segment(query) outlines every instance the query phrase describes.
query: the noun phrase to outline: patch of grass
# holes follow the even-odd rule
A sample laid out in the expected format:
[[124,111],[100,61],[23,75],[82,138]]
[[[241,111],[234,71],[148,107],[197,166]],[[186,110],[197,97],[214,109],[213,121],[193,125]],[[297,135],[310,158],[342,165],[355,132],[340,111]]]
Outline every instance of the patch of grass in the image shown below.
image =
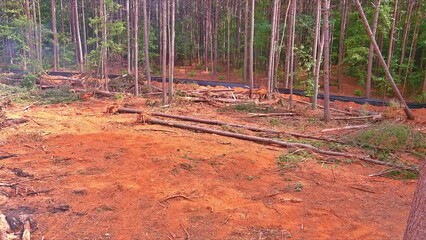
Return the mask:
[[304,151],[294,151],[296,152],[292,152],[280,155],[277,159],[277,164],[279,169],[282,170],[293,170],[298,168],[299,167],[299,163],[304,162],[305,162],[313,156],[309,153]]
[[225,76],[221,75],[217,77],[219,78],[217,79],[221,80],[225,80]]
[[39,98],[39,102],[42,104],[52,104],[65,103],[69,103],[77,101],[81,100],[80,99],[78,95],[70,92],[68,88],[61,88],[59,89],[51,89],[46,91],[42,91],[38,96]]
[[412,171],[402,170],[395,170],[383,175],[383,176],[394,179],[401,180],[401,179],[408,180],[418,179],[419,176],[418,173]]
[[382,124],[372,128],[359,131],[356,133],[349,136],[349,140],[350,139],[357,145],[362,146],[368,148],[368,146],[374,146],[382,148],[382,153],[387,153],[390,151],[396,151],[407,150],[422,149],[426,148],[426,136],[425,134],[415,130],[411,127],[403,124],[387,123]]

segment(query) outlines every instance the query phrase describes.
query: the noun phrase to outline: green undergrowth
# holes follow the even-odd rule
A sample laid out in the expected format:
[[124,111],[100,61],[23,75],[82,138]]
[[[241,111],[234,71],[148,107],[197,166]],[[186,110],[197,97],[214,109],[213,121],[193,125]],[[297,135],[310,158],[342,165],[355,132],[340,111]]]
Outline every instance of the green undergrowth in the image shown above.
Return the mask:
[[50,89],[46,90],[30,89],[18,87],[11,86],[3,84],[0,84],[0,100],[3,100],[7,98],[11,100],[12,102],[20,104],[26,104],[33,103],[43,105],[50,104],[65,103],[69,103],[81,100],[78,95],[69,91],[70,89],[69,87],[65,87],[58,89]]
[[277,111],[278,110],[273,107],[267,106],[261,106],[257,105],[254,103],[240,103],[242,104],[238,104],[231,106],[230,106],[217,110],[223,112],[234,111],[252,113],[272,113]]
[[384,123],[371,128],[362,130],[348,136],[348,137],[356,145],[368,148],[369,146],[373,146],[378,147],[384,150],[393,151],[401,151],[408,150],[406,151],[420,150],[426,148],[426,134],[417,131],[410,126],[402,124],[392,123]]

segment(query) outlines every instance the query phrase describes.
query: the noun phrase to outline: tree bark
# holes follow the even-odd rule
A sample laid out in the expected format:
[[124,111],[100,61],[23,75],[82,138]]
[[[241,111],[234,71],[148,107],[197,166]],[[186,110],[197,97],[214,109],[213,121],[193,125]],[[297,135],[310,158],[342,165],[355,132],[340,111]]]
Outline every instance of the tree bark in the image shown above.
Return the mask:
[[330,0],[323,0],[324,18],[323,29],[324,27],[324,120],[325,122],[329,122],[331,118],[330,113],[329,87],[330,71],[330,49],[329,28],[329,16]]
[[426,158],[421,169],[420,177],[414,197],[412,205],[410,214],[408,220],[407,227],[404,236],[403,240],[422,240],[426,235],[426,219],[425,215],[426,211]]
[[42,30],[41,14],[40,5],[40,0],[37,0],[38,19],[38,27],[39,31],[38,31],[39,49],[39,60],[41,66],[43,63],[43,47]]
[[[148,92],[150,92],[152,91],[151,84],[151,74],[150,65],[149,46],[149,40],[150,40],[148,19],[147,8],[146,0],[142,0],[143,5],[144,21],[144,41],[145,61],[145,67],[147,83]],[[128,1],[130,0],[126,0]]]
[[395,29],[397,20],[398,12],[398,0],[394,0],[394,6],[392,24],[389,39],[389,45],[388,52],[387,65],[390,70],[391,67],[392,58],[394,42]]
[[[374,48],[372,43],[370,43],[370,47],[368,61],[367,76],[365,97],[370,99],[371,95],[371,90],[372,74],[373,62],[374,52]],[[377,29],[379,14],[379,10],[381,2],[381,0],[376,0],[375,3],[375,7],[374,12],[372,30],[373,36],[375,39]]]
[[404,106],[404,110],[406,114],[408,119],[413,120],[414,120],[414,116],[411,110],[406,103],[401,93],[395,83],[387,65],[377,44],[373,35],[372,31],[370,27],[367,19],[360,3],[359,0],[354,0],[357,10],[359,13],[365,28],[370,38],[370,39],[373,43],[374,49],[377,56],[380,64],[384,70],[387,78],[393,89],[398,98]]
[[57,23],[56,16],[56,5],[55,0],[51,0],[51,5],[52,19],[52,23],[53,41],[53,67],[54,71],[57,71],[58,69],[59,50],[58,43]]

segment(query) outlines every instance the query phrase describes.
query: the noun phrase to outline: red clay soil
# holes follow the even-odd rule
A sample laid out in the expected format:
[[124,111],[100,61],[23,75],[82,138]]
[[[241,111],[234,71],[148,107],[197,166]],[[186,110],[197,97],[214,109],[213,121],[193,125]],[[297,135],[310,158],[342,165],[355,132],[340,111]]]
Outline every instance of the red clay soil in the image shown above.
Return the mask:
[[[235,139],[159,126],[137,124],[134,115],[107,115],[102,112],[114,102],[110,101],[91,100],[87,102],[66,105],[38,106],[31,107],[29,112],[22,112],[22,106],[9,110],[8,114],[16,117],[25,116],[34,119],[28,124],[2,130],[0,151],[17,154],[19,156],[1,161],[0,174],[1,182],[20,182],[18,195],[12,188],[0,188],[11,197],[1,207],[2,211],[15,209],[28,211],[36,226],[31,236],[36,239],[262,239],[401,239],[403,234],[416,182],[411,180],[404,181],[368,176],[386,168],[358,162],[335,164],[319,163],[333,159],[326,156],[311,155],[295,169],[281,170],[277,167],[277,157],[289,150]],[[233,117],[204,105],[193,104],[179,106],[173,111],[187,115],[238,121],[240,116]],[[35,178],[17,177],[11,172],[15,168],[30,174]],[[144,101],[133,101],[130,106],[144,108]],[[47,193],[28,195],[32,191],[53,190]]]

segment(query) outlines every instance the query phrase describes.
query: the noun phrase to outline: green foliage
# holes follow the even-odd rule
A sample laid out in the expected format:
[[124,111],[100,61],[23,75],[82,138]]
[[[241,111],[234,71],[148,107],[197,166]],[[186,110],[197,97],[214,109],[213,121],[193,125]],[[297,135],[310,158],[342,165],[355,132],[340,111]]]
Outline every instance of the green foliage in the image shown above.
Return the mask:
[[412,127],[402,124],[388,123],[384,123],[369,129],[363,130],[349,136],[355,144],[366,147],[370,146],[374,146],[382,148],[389,151],[411,150],[416,149],[422,149],[426,148],[426,135],[413,129]]
[[356,89],[354,92],[354,95],[360,97],[363,95],[361,90],[360,89]]
[[188,75],[190,77],[195,77],[196,76],[196,72],[193,70],[189,72]]

